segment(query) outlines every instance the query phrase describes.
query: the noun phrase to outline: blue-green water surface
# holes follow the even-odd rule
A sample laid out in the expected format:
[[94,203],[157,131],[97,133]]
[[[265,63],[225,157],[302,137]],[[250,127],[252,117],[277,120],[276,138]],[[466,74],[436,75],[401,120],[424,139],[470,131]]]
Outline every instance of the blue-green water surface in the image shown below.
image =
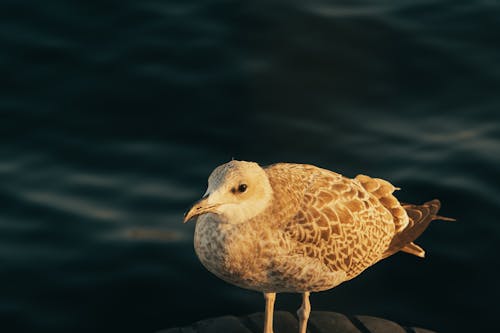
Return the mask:
[[[372,315],[443,332],[494,332],[500,294],[498,286],[500,227],[500,5],[498,1],[357,1],[233,1],[211,0],[160,1],[26,1],[3,1],[0,5],[0,320],[1,332],[150,332],[214,316],[263,311],[262,295],[230,286],[208,273],[196,258],[192,245],[193,223],[182,225],[182,212],[204,192],[208,175],[213,168],[233,158],[256,161],[264,165],[281,161],[316,164],[351,177],[359,173],[385,178],[403,189],[397,194],[402,201],[418,203],[438,197],[443,203],[442,214],[459,219],[456,223],[435,222],[418,242],[428,252],[425,260],[400,253],[374,266],[349,283],[311,297],[313,309]],[[301,300],[297,295],[279,295],[276,308],[295,312]]]

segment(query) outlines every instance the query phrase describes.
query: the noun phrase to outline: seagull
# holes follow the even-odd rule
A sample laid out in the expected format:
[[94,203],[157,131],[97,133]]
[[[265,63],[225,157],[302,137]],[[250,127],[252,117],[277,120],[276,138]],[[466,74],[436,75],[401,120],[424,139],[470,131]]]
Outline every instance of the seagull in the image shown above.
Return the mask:
[[441,205],[437,199],[418,205],[401,203],[392,195],[397,188],[386,180],[359,175],[352,179],[331,171],[307,164],[279,163],[264,167],[254,162],[232,160],[215,168],[209,177],[207,192],[185,213],[184,222],[197,218],[194,236],[194,249],[204,267],[221,279],[233,285],[264,293],[265,302],[264,333],[273,333],[273,315],[276,293],[289,292],[302,294],[302,304],[297,313],[299,321],[299,333],[306,333],[308,320],[311,308],[309,298],[311,292],[325,291],[353,278],[375,263],[400,251],[422,257],[426,254],[422,248],[413,242],[427,227],[433,219],[454,220],[436,215]]

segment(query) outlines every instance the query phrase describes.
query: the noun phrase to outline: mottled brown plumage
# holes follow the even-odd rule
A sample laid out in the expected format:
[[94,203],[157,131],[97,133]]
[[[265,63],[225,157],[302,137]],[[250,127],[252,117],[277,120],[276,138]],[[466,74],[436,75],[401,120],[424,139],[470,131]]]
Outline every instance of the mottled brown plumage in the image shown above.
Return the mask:
[[[350,179],[336,173],[310,165],[281,163],[261,168],[255,163],[232,161],[217,168],[210,177],[207,196],[188,213],[185,220],[198,215],[194,241],[196,253],[205,267],[223,280],[241,287],[271,294],[278,292],[298,292],[308,296],[309,292],[327,290],[358,275],[364,270],[384,258],[402,250],[423,257],[423,250],[412,242],[421,234],[432,220],[438,218],[439,200],[434,200],[420,206],[399,203],[392,193],[397,189],[387,181],[362,175]],[[308,317],[308,299],[304,299],[302,315]]]

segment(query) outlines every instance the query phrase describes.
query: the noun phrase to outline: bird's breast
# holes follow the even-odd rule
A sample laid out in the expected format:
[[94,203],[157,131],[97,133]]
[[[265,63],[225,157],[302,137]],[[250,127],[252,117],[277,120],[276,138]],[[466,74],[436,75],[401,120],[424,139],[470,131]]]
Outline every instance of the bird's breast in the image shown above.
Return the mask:
[[275,241],[271,234],[262,233],[259,229],[245,223],[235,225],[221,222],[217,220],[216,216],[208,215],[201,216],[197,222],[195,233],[194,242],[195,251],[201,262],[208,270],[220,278],[228,282],[244,288],[251,289],[260,290],[262,282],[267,280],[267,266],[275,251]]

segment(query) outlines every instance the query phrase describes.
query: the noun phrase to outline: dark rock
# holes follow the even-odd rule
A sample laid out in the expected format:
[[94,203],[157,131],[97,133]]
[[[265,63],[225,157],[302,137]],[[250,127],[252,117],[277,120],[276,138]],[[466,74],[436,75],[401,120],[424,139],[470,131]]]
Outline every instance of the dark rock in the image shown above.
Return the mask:
[[348,317],[342,314],[333,312],[319,311],[313,311],[310,316],[308,325],[309,331],[316,333],[330,333],[334,332],[345,333],[360,333],[359,329],[358,329]]
[[369,316],[355,316],[368,330],[371,333],[384,333],[388,332],[393,333],[406,333],[407,331],[402,327],[400,325],[388,320],[380,318]]
[[[345,315],[333,312],[327,312],[315,311],[311,313],[308,326],[308,333],[414,333],[436,333],[425,329],[403,327],[398,324],[388,320],[380,318],[368,316],[354,316],[350,317]],[[195,323],[190,326],[181,328],[173,328],[156,332],[159,333],[263,333],[264,313],[256,313],[241,317],[229,316],[225,316],[203,320]],[[298,332],[298,322],[297,317],[288,312],[278,311],[274,313],[274,333],[294,333]]]

